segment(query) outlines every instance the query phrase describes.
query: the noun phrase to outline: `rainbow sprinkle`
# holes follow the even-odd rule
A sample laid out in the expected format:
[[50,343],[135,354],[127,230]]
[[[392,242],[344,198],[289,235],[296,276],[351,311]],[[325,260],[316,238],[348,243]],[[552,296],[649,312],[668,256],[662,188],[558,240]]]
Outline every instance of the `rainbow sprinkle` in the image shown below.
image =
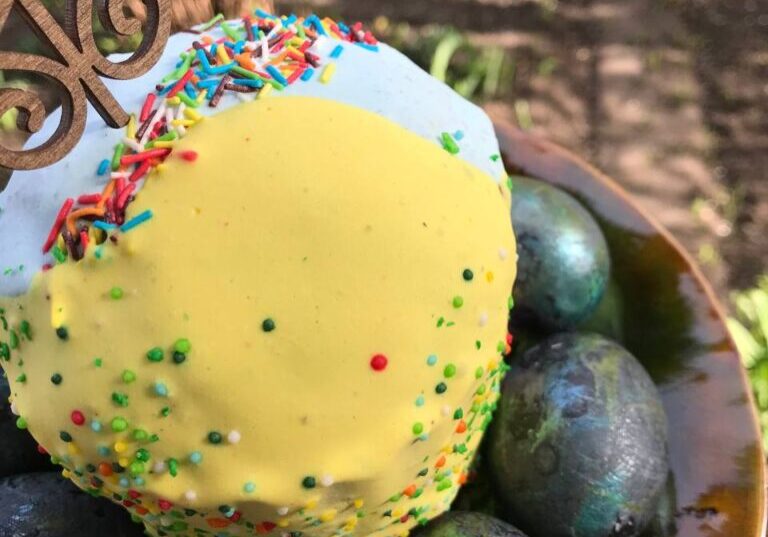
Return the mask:
[[[359,23],[349,25],[313,15],[304,18],[294,15],[278,17],[258,9],[238,21],[227,21],[219,14],[196,30],[200,37],[180,57],[175,69],[157,84],[154,92],[148,94],[139,112],[131,116],[124,138],[115,146],[112,155],[100,161],[96,173],[110,179],[102,192],[65,200],[43,247],[43,253],[51,252],[58,262],[83,259],[89,245],[97,246],[105,242],[110,233],[127,232],[153,217],[149,209],[126,222],[126,211],[144,180],[173,154],[175,143],[204,118],[197,110],[202,106],[217,107],[225,94],[257,94],[259,100],[275,90],[280,91],[295,83],[310,81],[319,70],[319,81],[326,85],[332,80],[337,68],[335,61],[322,62],[322,57],[312,50],[320,36],[340,42],[328,56],[337,61],[344,52],[344,42],[378,52],[378,40]],[[215,39],[204,32],[220,27],[225,37]],[[193,163],[194,159],[182,153],[181,158]]]

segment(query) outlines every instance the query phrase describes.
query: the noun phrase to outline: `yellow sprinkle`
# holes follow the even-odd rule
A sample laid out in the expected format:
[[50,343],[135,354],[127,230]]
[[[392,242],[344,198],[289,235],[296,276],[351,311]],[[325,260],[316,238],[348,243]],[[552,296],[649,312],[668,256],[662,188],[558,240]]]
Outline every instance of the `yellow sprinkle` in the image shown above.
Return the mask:
[[174,141],[161,141],[159,142],[154,142],[153,148],[172,148],[176,145]]
[[337,510],[333,509],[329,509],[325,511],[319,517],[322,522],[329,522],[335,519],[337,515]]
[[408,537],[410,533],[410,531],[406,529],[399,531],[398,537]]
[[68,443],[67,446],[68,453],[73,456],[79,455],[80,451],[76,444],[72,443]]
[[187,127],[195,125],[195,121],[187,119],[175,119],[171,121],[172,126],[182,126]]
[[452,471],[456,474],[460,474],[462,471],[462,469],[460,465],[456,465],[452,467]]
[[452,447],[448,445],[445,445],[441,450],[441,452],[445,454],[449,454],[452,453]]
[[121,467],[126,468],[128,467],[130,463],[129,459],[125,457],[122,457],[118,459],[118,463]]
[[117,441],[113,446],[114,451],[117,453],[121,453],[123,452],[127,449],[127,445],[123,442]]
[[494,276],[493,272],[489,271],[486,274],[486,279],[488,282],[489,283],[493,282],[494,278]]
[[322,73],[320,77],[320,83],[326,84],[330,82],[334,75],[336,71],[336,64],[332,62],[327,64]]
[[203,119],[203,116],[193,108],[186,108],[184,111],[184,115],[190,120],[197,122]]
[[129,139],[134,139],[136,135],[136,118],[134,114],[130,114],[129,121],[126,127],[126,134]]
[[487,366],[487,371],[490,372],[494,370],[498,367],[498,361],[494,359],[490,359]]
[[67,479],[70,479],[72,474],[71,473],[69,470],[64,469],[63,471],[62,469],[62,476]]
[[225,47],[222,45],[217,47],[217,55],[221,61],[222,65],[226,65],[230,63],[231,63],[231,61],[225,51]]
[[312,499],[305,504],[305,508],[308,509],[313,509],[317,506],[318,500],[316,499]]
[[202,91],[200,92],[199,92],[196,98],[197,103],[200,104],[204,102],[206,98],[208,92]]
[[161,163],[154,167],[153,172],[157,173],[161,173],[165,171],[167,169],[167,165],[165,163]]
[[358,509],[362,508],[364,504],[364,500],[361,498],[354,500],[354,507]]
[[358,518],[355,516],[351,517],[349,517],[346,521],[346,526],[352,528],[354,528],[358,523]]
[[474,397],[473,402],[477,404],[481,404],[484,400],[484,397],[482,396],[478,395]]
[[170,105],[178,105],[182,102],[178,96],[173,96],[175,97],[168,98],[166,99],[166,103]]
[[273,86],[270,84],[266,84],[261,90],[258,95],[257,99],[261,99],[269,95],[273,90]]
[[403,510],[400,508],[398,508],[392,511],[392,517],[395,518],[399,518],[403,516]]
[[282,528],[288,527],[289,523],[289,519],[285,518],[282,518],[278,520],[277,525]]
[[159,507],[154,504],[150,504],[147,506],[145,506],[148,510],[150,514],[157,515],[159,515],[161,511],[160,511]]

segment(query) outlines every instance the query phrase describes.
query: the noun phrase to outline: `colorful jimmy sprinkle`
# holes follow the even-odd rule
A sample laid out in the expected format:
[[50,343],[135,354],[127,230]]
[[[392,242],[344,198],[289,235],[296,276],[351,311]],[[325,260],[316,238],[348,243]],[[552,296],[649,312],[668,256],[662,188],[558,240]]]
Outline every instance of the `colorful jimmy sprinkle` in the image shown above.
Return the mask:
[[[115,146],[112,156],[101,161],[96,171],[100,177],[109,174],[110,178],[103,191],[65,199],[43,246],[43,253],[51,252],[57,262],[82,259],[90,244],[99,244],[118,231],[125,233],[151,219],[153,214],[148,210],[126,222],[126,210],[145,178],[173,154],[176,141],[185,136],[187,130],[204,119],[196,109],[202,106],[217,107],[225,93],[256,94],[260,97],[298,82],[309,82],[315,75],[322,84],[331,83],[346,43],[374,52],[378,52],[378,40],[359,23],[350,25],[313,15],[304,18],[293,15],[279,17],[257,9],[252,16],[247,16],[237,23],[227,22],[220,14],[197,29],[200,36],[181,56],[175,70],[162,79],[153,93],[148,94],[138,115],[132,115],[122,141]],[[313,48],[320,36],[340,42],[329,55],[331,60],[324,64]],[[205,33],[215,27],[220,27],[225,37],[214,39]],[[198,158],[196,153],[187,151],[177,156],[192,163]]]

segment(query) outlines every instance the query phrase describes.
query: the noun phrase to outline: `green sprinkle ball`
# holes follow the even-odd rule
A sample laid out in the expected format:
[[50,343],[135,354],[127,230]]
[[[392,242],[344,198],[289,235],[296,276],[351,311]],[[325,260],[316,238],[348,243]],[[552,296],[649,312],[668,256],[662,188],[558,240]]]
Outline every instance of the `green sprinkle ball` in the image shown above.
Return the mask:
[[52,375],[50,381],[51,379],[52,384],[57,385],[57,386],[61,384],[63,380],[63,378],[61,374],[55,373],[57,374]]
[[181,338],[176,341],[174,345],[174,351],[178,353],[188,354],[191,350],[191,342],[185,338]]
[[16,427],[21,430],[26,430],[28,426],[27,422],[23,417],[19,417],[16,421]]
[[451,378],[455,376],[457,371],[457,367],[453,364],[449,364],[445,366],[443,373],[446,379],[447,378]]
[[114,300],[119,300],[123,298],[124,296],[124,292],[122,288],[116,286],[111,288],[110,293],[110,297]]
[[139,448],[136,452],[135,456],[137,460],[142,462],[146,462],[150,460],[151,456],[150,452],[143,448]]
[[275,321],[270,318],[266,318],[262,323],[262,329],[263,331],[268,333],[273,331],[276,327]]
[[155,363],[160,362],[164,359],[164,351],[159,347],[154,347],[148,351],[146,356],[148,360]]
[[63,442],[68,443],[72,442],[73,438],[72,437],[69,433],[65,431],[61,431],[59,435],[60,438]]
[[67,341],[69,338],[69,334],[68,330],[65,326],[61,326],[57,328],[56,329],[56,334],[59,339],[63,341]]
[[182,352],[176,351],[175,350],[172,356],[173,362],[178,365],[179,365],[185,362],[187,358],[186,354]]
[[423,433],[424,427],[422,423],[418,422],[415,422],[412,427],[412,431],[415,436],[419,436]]
[[316,478],[312,476],[307,476],[303,478],[302,483],[302,487],[306,489],[314,489],[316,486]]
[[135,381],[137,377],[135,373],[133,371],[129,370],[125,370],[122,374],[122,380],[125,384],[129,384],[134,382]]
[[208,435],[208,441],[212,444],[217,445],[221,443],[222,441],[222,436],[219,432],[215,431],[211,431]]
[[452,304],[455,309],[459,309],[463,306],[464,302],[463,298],[460,296],[455,296],[452,301]]
[[111,422],[111,427],[114,432],[124,432],[128,427],[128,422],[125,418],[119,417],[115,417]]
[[474,277],[474,273],[471,269],[467,268],[462,272],[462,276],[464,280],[468,282],[472,281]]
[[447,385],[443,382],[441,382],[437,384],[435,388],[435,392],[438,394],[442,394],[446,392],[447,390]]

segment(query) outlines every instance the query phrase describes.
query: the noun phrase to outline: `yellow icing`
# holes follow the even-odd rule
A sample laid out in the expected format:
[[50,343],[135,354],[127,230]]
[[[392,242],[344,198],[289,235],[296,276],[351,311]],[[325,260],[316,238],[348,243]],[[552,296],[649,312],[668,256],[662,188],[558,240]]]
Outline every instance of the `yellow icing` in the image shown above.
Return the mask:
[[[154,536],[158,527],[177,535],[194,535],[193,527],[233,534],[301,531],[306,535],[401,535],[418,522],[444,512],[455,495],[495,403],[500,376],[498,350],[506,335],[507,301],[515,275],[515,245],[508,214],[508,200],[494,180],[456,156],[375,114],[330,101],[299,96],[246,103],[200,123],[176,148],[200,153],[195,163],[174,156],[152,176],[129,208],[128,219],[151,208],[153,219],[89,252],[83,262],[66,263],[36,277],[27,296],[1,300],[9,326],[0,336],[4,342],[28,320],[33,340],[23,337],[3,366],[11,380],[14,403],[34,436],[61,463],[79,486],[126,498]],[[192,347],[180,365],[171,358],[175,341],[187,337]],[[132,498],[119,482],[133,471],[145,482],[129,486],[142,496]],[[373,371],[370,359],[378,353],[388,357],[386,370]],[[150,362],[146,353],[157,346],[165,351],[162,362]],[[112,462],[128,469],[121,474],[99,475]],[[113,432],[111,422],[118,417],[128,421],[126,431]],[[83,426],[74,425],[70,414],[77,409],[87,418]],[[134,440],[136,428],[160,439]],[[178,476],[168,474],[169,459],[178,460]],[[218,446],[207,440],[212,430],[224,437]],[[274,331],[262,330],[266,318],[274,319]],[[198,465],[189,461],[193,451],[203,455]],[[113,287],[123,289],[122,299],[111,298]],[[466,268],[473,270],[472,282],[462,276]],[[50,380],[55,373],[63,377],[58,386]],[[100,433],[91,429],[94,419],[101,423]],[[188,517],[180,507],[197,510]],[[435,393],[441,381],[448,391]]]

